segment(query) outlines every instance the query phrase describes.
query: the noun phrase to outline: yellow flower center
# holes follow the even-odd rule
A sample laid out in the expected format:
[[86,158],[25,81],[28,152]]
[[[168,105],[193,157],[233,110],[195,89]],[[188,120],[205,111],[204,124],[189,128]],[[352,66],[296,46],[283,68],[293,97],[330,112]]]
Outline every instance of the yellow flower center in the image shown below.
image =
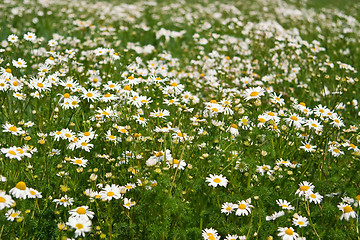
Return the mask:
[[352,207],[350,206],[347,206],[343,207],[344,214],[345,213],[349,213],[353,211]]
[[31,190],[30,193],[32,195],[36,195],[36,192]]
[[83,229],[84,227],[84,225],[80,223],[78,223],[75,225],[77,229]]
[[255,97],[260,94],[259,93],[259,92],[253,91],[255,92],[251,92],[250,95],[251,97]]
[[213,181],[216,183],[220,183],[221,181],[221,179],[217,178],[216,177]]
[[293,235],[293,230],[292,230],[289,228],[284,232],[288,235]]
[[297,223],[300,225],[304,225],[304,222],[300,221]]
[[85,131],[84,136],[90,136],[91,135],[90,132],[86,132]]
[[178,85],[176,82],[171,83],[170,85],[174,87]]
[[78,159],[77,159],[73,162],[77,164],[82,164],[82,160]]
[[13,132],[17,132],[17,128],[14,126],[12,126],[8,129]]
[[110,190],[107,194],[107,196],[109,196],[110,197],[115,195],[115,193],[111,191]]
[[17,217],[19,215],[16,213],[12,213],[10,216],[13,218]]
[[242,203],[243,204],[239,204],[238,208],[242,210],[246,209],[246,205]]
[[177,136],[182,137],[186,136],[185,135],[184,133],[180,132],[179,133],[178,131]]
[[93,93],[89,92],[85,95],[88,97],[93,97]]
[[316,198],[316,195],[315,194],[311,194],[310,197],[312,198]]
[[125,133],[127,133],[127,130],[125,129],[120,129],[120,132]]
[[233,123],[233,125],[232,123],[230,127],[233,128],[238,129],[238,126],[237,125]]
[[65,93],[63,96],[65,97],[63,98],[69,98],[70,96],[70,94],[69,93]]
[[26,185],[25,182],[21,181],[16,184],[16,188],[20,190],[25,190],[26,189]]
[[43,83],[37,83],[37,86],[41,88],[44,87]]
[[2,197],[0,197],[0,203],[5,203],[6,201],[6,199]]
[[131,87],[128,85],[127,85],[122,89],[129,91],[131,90]]
[[305,147],[305,148],[310,149],[311,147],[311,145],[310,144],[306,144]]
[[301,186],[300,189],[300,191],[307,191],[311,188],[308,186]]
[[232,208],[228,206],[227,208],[226,206],[226,211],[231,211]]
[[89,145],[85,142],[82,142],[81,144],[82,146],[86,146]]
[[76,212],[79,214],[81,214],[81,215],[86,213],[86,212],[85,208],[81,207],[79,207]]

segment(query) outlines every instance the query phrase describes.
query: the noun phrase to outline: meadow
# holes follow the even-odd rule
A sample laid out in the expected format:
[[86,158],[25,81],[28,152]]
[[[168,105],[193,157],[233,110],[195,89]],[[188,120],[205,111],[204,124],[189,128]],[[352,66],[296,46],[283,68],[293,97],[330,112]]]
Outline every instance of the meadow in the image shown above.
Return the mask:
[[360,181],[359,88],[360,50],[360,4],[355,1],[294,1],[288,0],[166,1],[2,0],[0,7],[0,239],[98,239],[211,240],[278,239],[289,240],[320,239],[359,239]]

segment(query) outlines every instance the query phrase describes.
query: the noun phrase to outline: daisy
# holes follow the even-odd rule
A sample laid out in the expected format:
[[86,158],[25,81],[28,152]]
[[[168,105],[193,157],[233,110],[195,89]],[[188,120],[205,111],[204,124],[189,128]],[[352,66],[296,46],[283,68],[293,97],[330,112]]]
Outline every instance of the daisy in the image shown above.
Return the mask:
[[339,211],[340,209],[343,213],[340,218],[340,220],[345,219],[347,221],[349,221],[350,217],[352,218],[356,218],[357,214],[356,213],[353,209],[349,204],[341,203],[338,205]]
[[27,64],[23,59],[19,58],[16,60],[12,60],[12,63],[14,67],[19,68],[26,68],[27,66]]
[[35,43],[33,42],[36,42],[36,38],[37,38],[35,34],[36,33],[28,32],[25,34],[23,35],[25,36],[23,36],[25,40]]
[[294,210],[296,209],[292,206],[291,206],[290,202],[287,201],[282,199],[278,199],[277,201],[276,199],[276,203],[280,206],[283,208],[281,209]]
[[220,240],[220,236],[219,236],[217,231],[215,229],[211,228],[210,229],[206,228],[207,229],[202,230],[202,235],[204,240]]
[[61,199],[55,199],[52,201],[56,203],[56,207],[58,205],[63,205],[61,206],[67,207],[73,205],[73,200],[74,202],[73,198],[71,198],[66,195],[65,196],[60,198]]
[[21,211],[20,213],[20,211],[16,211],[13,209],[9,209],[5,214],[6,217],[8,221],[13,221],[18,218],[20,218]]
[[285,120],[290,127],[293,126],[298,129],[302,127],[302,124],[304,124],[304,118],[301,117],[294,113],[293,114],[289,114],[291,115],[287,118],[285,118]]
[[133,119],[135,119],[137,123],[141,124],[142,126],[146,126],[147,124],[147,119],[146,119],[138,114],[139,115],[135,115],[134,114]]
[[150,113],[150,116],[154,118],[161,118],[165,119],[165,117],[170,116],[170,112],[167,110],[157,110],[159,111],[154,111]]
[[120,190],[120,187],[118,185],[112,184],[111,186],[107,184],[102,190],[99,194],[101,195],[101,199],[105,201],[109,201],[113,199],[118,199],[122,197]]
[[258,99],[262,96],[264,95],[264,89],[261,87],[252,87],[250,88],[249,88],[244,91],[242,95],[245,99],[247,101],[249,101],[251,99]]
[[5,123],[3,126],[4,129],[3,132],[8,132],[12,134],[17,136],[25,134],[25,131],[21,129],[23,128],[17,127],[16,126],[9,123]]
[[[225,239],[226,240],[238,240],[239,239],[240,240],[245,238],[239,237],[241,238],[238,237],[240,236],[236,235],[232,235],[228,234]],[[246,235],[245,237],[246,240]]]
[[90,151],[93,147],[94,145],[89,143],[90,141],[90,140],[86,138],[83,138],[79,139],[76,143],[76,148],[86,150],[84,151],[90,152]]
[[257,166],[256,168],[256,172],[259,172],[261,175],[262,176],[266,173],[268,175],[273,175],[271,174],[275,171],[273,170],[271,170],[271,166],[269,165],[260,165],[262,166]]
[[319,121],[315,119],[308,119],[310,120],[306,120],[305,126],[308,126],[310,130],[311,129],[314,129],[316,131],[322,131],[323,127],[323,125],[321,125]]
[[85,217],[91,219],[93,218],[95,214],[90,210],[88,206],[81,206],[74,209],[70,210],[69,211],[69,215],[70,213],[71,217],[78,218]]
[[248,198],[250,199],[240,201],[234,206],[236,210],[235,215],[240,216],[245,216],[250,214],[251,212],[251,208],[253,208],[253,205],[250,205],[251,201],[251,198]]
[[170,160],[169,161],[168,159],[167,164],[169,168],[171,167],[175,169],[182,170],[184,170],[187,164],[186,163],[184,160],[172,159]]
[[66,224],[71,227],[75,229],[75,238],[77,238],[79,236],[85,237],[85,233],[91,231],[91,222],[88,218],[82,217],[78,218],[70,217],[67,223]]
[[310,141],[306,141],[308,142],[300,142],[304,145],[299,147],[299,148],[305,150],[307,152],[314,152],[317,146],[313,145],[310,144]]
[[114,144],[117,144],[119,138],[116,136],[112,135],[111,130],[108,130],[106,133],[106,139],[112,142],[114,142]]
[[228,127],[227,132],[230,132],[231,134],[231,135],[235,136],[235,137],[239,135],[238,125],[237,125],[233,123]]
[[283,98],[281,98],[282,94],[281,93],[278,97],[276,93],[272,93],[270,94],[271,98],[270,101],[275,104],[280,104],[278,105],[283,106],[285,103]]
[[285,215],[285,212],[283,211],[278,211],[280,212],[275,212],[271,215],[270,216],[266,216],[266,221],[273,221],[280,217]]
[[305,198],[309,200],[311,202],[309,203],[314,202],[316,204],[320,204],[323,198],[323,196],[321,196],[318,192],[316,193],[312,193],[311,191],[307,191],[305,194]]
[[81,158],[73,158],[75,159],[70,159],[73,164],[76,165],[80,166],[81,167],[86,167],[88,160]]
[[30,192],[28,187],[26,186],[25,182],[21,181],[17,183],[15,187],[8,192],[16,198],[25,199],[29,196]]
[[211,176],[206,178],[206,182],[210,182],[209,183],[208,185],[214,187],[214,188],[218,186],[218,185],[224,187],[226,187],[228,183],[228,180],[220,174],[221,175],[215,175],[211,174],[209,175]]
[[299,226],[300,228],[308,226],[309,223],[307,218],[305,217],[300,216],[296,214],[294,215],[297,215],[293,217],[292,221],[295,226]]
[[92,89],[88,89],[88,90],[84,88],[82,89],[82,93],[81,97],[86,100],[88,101],[86,102],[92,102],[97,101],[100,97],[100,92],[99,92],[96,90]]
[[337,157],[344,154],[344,152],[342,151],[337,147],[330,145],[332,146],[330,146],[328,151],[335,157]]
[[18,42],[18,37],[16,35],[12,34],[8,36],[7,40],[12,43],[14,43]]
[[124,205],[123,206],[128,209],[129,209],[136,204],[135,201],[131,201],[131,199],[125,198],[124,199]]
[[298,190],[297,190],[295,194],[299,196],[299,197],[304,196],[305,196],[307,192],[312,192],[314,190],[315,186],[312,185],[312,183],[305,181],[304,181],[299,184],[299,186],[300,186]]
[[299,236],[299,234],[293,231],[295,230],[291,227],[290,228],[286,227],[279,227],[278,230],[279,231],[278,236],[282,237],[283,240],[294,240],[298,238]]
[[342,127],[345,127],[345,123],[344,125],[342,118],[341,120],[341,117],[337,116],[332,119],[333,120],[330,124],[339,129]]
[[29,187],[29,191],[28,198],[42,198],[42,196],[41,192],[37,191],[36,189],[30,188]]
[[241,128],[246,130],[250,128],[251,127],[251,123],[248,118],[248,116],[243,116],[239,121],[238,123]]
[[6,194],[5,192],[1,191],[0,192],[0,210],[4,209],[5,208],[9,208],[14,205],[15,201],[11,198],[11,196]]
[[238,205],[228,202],[222,204],[221,213],[226,213],[224,214],[228,215],[234,211],[234,210]]

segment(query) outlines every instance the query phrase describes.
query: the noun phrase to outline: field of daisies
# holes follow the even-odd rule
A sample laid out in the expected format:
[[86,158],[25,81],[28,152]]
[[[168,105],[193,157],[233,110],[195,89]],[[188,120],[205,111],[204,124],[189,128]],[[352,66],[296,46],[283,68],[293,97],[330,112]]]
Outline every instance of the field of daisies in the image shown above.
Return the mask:
[[360,67],[360,4],[350,0],[345,4],[327,4],[323,1],[260,0],[198,1],[119,1],[55,0],[2,0],[0,7],[0,239],[91,239],[208,240],[281,239],[285,240],[324,239],[360,239],[359,225],[360,199],[359,71]]

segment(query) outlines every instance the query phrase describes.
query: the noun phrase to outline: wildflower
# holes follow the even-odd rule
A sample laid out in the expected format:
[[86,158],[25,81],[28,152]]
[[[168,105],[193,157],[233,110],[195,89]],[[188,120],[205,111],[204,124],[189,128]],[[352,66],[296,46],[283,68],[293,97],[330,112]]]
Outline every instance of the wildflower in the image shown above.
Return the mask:
[[169,168],[170,167],[180,170],[184,170],[186,166],[186,162],[184,160],[178,159],[180,160],[176,159],[169,159],[171,160],[167,160],[167,164]]
[[239,125],[241,128],[246,130],[250,128],[251,127],[251,123],[248,118],[248,116],[244,116],[239,120],[238,124],[239,122]]
[[219,185],[223,187],[226,187],[228,183],[228,180],[220,174],[221,175],[215,175],[211,174],[209,175],[211,176],[206,178],[206,182],[210,182],[209,183],[208,185],[214,187],[214,188],[218,186]]
[[157,110],[159,111],[154,111],[150,113],[150,116],[156,118],[161,118],[165,119],[165,117],[170,116],[170,112],[167,110]]
[[37,37],[36,37],[35,33],[30,32],[26,32],[28,33],[24,34],[24,36],[23,36],[25,40],[29,41],[34,43],[35,42]]
[[335,157],[337,157],[344,154],[344,152],[342,151],[337,147],[330,145],[332,146],[330,146],[328,151]]
[[283,240],[294,240],[298,238],[299,236],[300,235],[296,233],[292,227],[288,228],[289,227],[279,227],[278,230],[279,231],[278,236],[282,237]]
[[122,197],[121,193],[120,188],[118,185],[112,184],[111,186],[107,184],[102,190],[99,194],[101,195],[101,199],[105,201],[109,201],[113,199],[118,199]]
[[207,229],[202,230],[202,235],[204,240],[220,240],[220,236],[219,236],[217,231],[215,229],[211,228],[210,229],[206,228]]
[[271,220],[273,221],[280,217],[285,215],[285,212],[283,211],[278,211],[280,212],[275,212],[271,215],[270,216],[266,216],[266,221],[270,221]]
[[19,68],[26,68],[27,66],[27,64],[23,59],[19,58],[16,60],[12,60],[12,63],[14,67]]
[[17,127],[14,125],[7,123],[6,122],[3,126],[4,129],[3,132],[10,132],[12,134],[17,136],[25,134],[25,131],[21,129],[23,128]]
[[310,130],[311,129],[314,129],[316,131],[322,131],[323,125],[321,125],[319,121],[315,119],[308,119],[310,120],[306,120],[305,126],[308,126]]
[[132,201],[130,200],[132,199],[124,198],[124,205],[123,206],[128,209],[129,209],[136,204],[134,203],[136,202]]
[[250,87],[252,88],[247,89],[244,91],[242,96],[244,97],[246,101],[249,101],[251,99],[258,99],[262,96],[264,95],[264,89],[261,87],[254,87],[256,88]]
[[41,192],[40,192],[33,188],[29,188],[29,191],[28,198],[42,198],[42,196]]
[[94,217],[94,212],[91,211],[88,206],[81,206],[79,207],[78,207],[69,211],[69,215],[70,213],[71,217],[78,218],[85,217],[91,219]]
[[222,204],[221,213],[226,213],[224,214],[229,215],[237,206],[238,205],[228,202],[226,202]]
[[295,213],[296,217],[295,215],[292,220],[294,225],[297,226],[301,227],[300,228],[308,226],[309,223],[307,218],[305,217],[300,216],[296,214]]
[[20,211],[16,211],[13,209],[9,209],[5,214],[6,217],[8,221],[13,221],[18,218],[20,218],[21,211],[20,213]]
[[349,204],[341,203],[338,205],[339,211],[340,209],[343,213],[340,218],[340,220],[345,219],[347,221],[349,221],[350,217],[352,218],[356,218],[357,214],[356,213],[353,209]]
[[0,210],[4,209],[6,206],[6,208],[10,208],[15,202],[11,197],[11,196],[6,194],[5,192],[1,191],[0,192]]
[[88,160],[87,160],[83,158],[72,158],[74,159],[70,159],[73,164],[76,165],[80,166],[81,167],[86,167]]
[[133,119],[135,119],[137,123],[141,124],[142,126],[146,126],[147,124],[147,120],[141,116],[139,115],[135,115],[134,114]]
[[85,233],[91,231],[91,222],[88,218],[82,217],[78,218],[70,217],[67,223],[66,224],[71,227],[75,229],[75,237],[76,237],[80,236],[85,237]]
[[26,199],[30,193],[29,190],[30,189],[26,186],[25,182],[21,181],[17,183],[15,187],[10,190],[9,193],[15,197],[15,198]]
[[270,174],[271,176],[274,171],[275,170],[271,170],[271,166],[267,165],[263,165],[261,166],[257,166],[256,168],[256,172],[259,172],[261,175],[262,177],[266,172],[269,176]]
[[311,202],[309,203],[314,202],[316,204],[320,204],[323,198],[323,196],[322,196],[318,193],[314,193],[310,191],[307,191],[305,194],[305,198],[309,200]]
[[295,114],[289,114],[291,115],[287,118],[285,120],[290,127],[293,126],[298,129],[302,127],[302,124],[304,124],[304,118],[301,117],[294,113]]
[[253,208],[253,205],[249,204],[251,203],[251,198],[248,198],[250,199],[239,201],[236,205],[236,210],[235,215],[240,216],[245,216],[250,214],[251,212],[251,208]]
[[311,145],[309,141],[307,142],[302,142],[303,146],[301,146],[298,148],[305,150],[307,152],[314,152],[317,146],[313,145]]
[[276,203],[280,206],[282,207],[282,209],[292,210],[296,209],[292,206],[291,206],[290,202],[287,201],[282,199],[278,199],[277,201],[276,199]]
[[9,35],[7,39],[8,39],[9,42],[14,43],[18,42],[18,37],[16,35],[12,34],[10,35]]
[[234,136],[238,136],[239,134],[238,125],[237,125],[233,123],[228,127],[227,131],[229,132]]
[[270,95],[272,98],[271,97],[270,101],[275,104],[280,104],[278,105],[283,106],[285,103],[283,98],[281,98],[282,94],[281,93],[278,97],[275,93],[271,93]]
[[299,186],[300,186],[298,190],[297,190],[295,194],[297,194],[299,197],[304,196],[305,196],[307,192],[312,192],[314,190],[315,186],[312,185],[312,183],[305,181],[304,181],[299,184]]
[[73,198],[71,198],[66,195],[65,196],[60,198],[61,199],[55,199],[52,201],[56,203],[56,205],[61,205],[65,207],[73,205],[73,200],[74,202]]

